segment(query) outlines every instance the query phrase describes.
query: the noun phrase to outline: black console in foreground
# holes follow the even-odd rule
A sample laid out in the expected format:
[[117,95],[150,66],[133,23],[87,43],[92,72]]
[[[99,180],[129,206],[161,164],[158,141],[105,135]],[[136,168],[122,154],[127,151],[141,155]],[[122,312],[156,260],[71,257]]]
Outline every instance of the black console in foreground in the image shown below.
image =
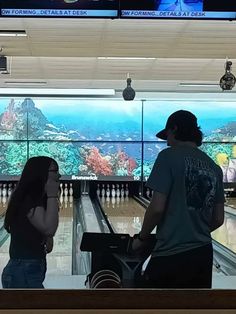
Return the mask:
[[[150,235],[150,238],[147,242],[145,250],[140,254],[132,251],[132,244],[133,238],[129,234],[107,233],[96,233],[84,232],[80,248],[83,251],[87,251],[92,253],[91,262],[91,272],[88,276],[89,287],[93,288],[90,283],[95,274],[103,270],[111,271],[118,275],[121,282],[120,287],[127,288],[136,287],[136,278],[141,271],[143,262],[148,258],[156,242],[156,238],[155,235]],[[104,288],[107,286],[100,286]]]

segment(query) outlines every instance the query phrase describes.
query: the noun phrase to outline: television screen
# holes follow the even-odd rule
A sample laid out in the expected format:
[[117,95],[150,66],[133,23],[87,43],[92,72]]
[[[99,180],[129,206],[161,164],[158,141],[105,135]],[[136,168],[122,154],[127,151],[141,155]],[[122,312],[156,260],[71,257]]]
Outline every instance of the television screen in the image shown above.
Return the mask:
[[143,107],[143,137],[144,141],[152,141],[156,140],[156,133],[164,128],[169,115],[176,111],[181,109],[190,111],[196,115],[198,119],[198,123],[203,133],[203,142],[236,142],[236,127],[235,104],[234,102],[226,101],[209,101],[193,100],[189,101],[177,100],[165,100],[161,101],[157,101],[145,101]]
[[131,0],[120,0],[121,17],[130,18],[155,18],[196,19],[227,19],[231,20],[236,18],[236,9],[235,2],[231,0],[220,1],[212,0],[141,0],[137,1]]
[[25,141],[0,141],[0,149],[1,153],[0,164],[0,180],[4,180],[8,178],[8,176],[18,176],[20,175],[27,160],[27,142]]
[[153,167],[155,161],[160,151],[161,151],[166,148],[167,148],[167,146],[165,142],[158,142],[154,143],[144,143],[143,162],[143,180],[146,181],[147,181]]
[[28,115],[28,135],[30,140],[45,140],[70,141],[141,141],[141,134],[142,128],[141,124],[142,118],[142,103],[139,101],[134,101],[128,105],[126,101],[102,100],[94,100],[66,99],[28,98],[28,105],[29,110]]
[[113,18],[118,17],[119,0],[43,0],[39,1],[31,0],[24,0],[20,1],[14,0],[1,0],[1,16],[10,16],[33,17],[37,16],[42,17],[64,17],[68,18],[85,17],[108,17]]
[[226,183],[236,183],[236,143],[205,143],[199,148],[203,151],[217,163],[221,168],[223,172],[223,181]]
[[122,180],[137,181],[141,179],[141,143],[129,143],[105,142],[101,143],[95,142],[69,142],[29,141],[29,157],[42,155],[52,157],[58,162],[61,175],[66,176],[65,179],[80,180],[108,180],[117,181]]
[[27,110],[26,101],[22,98],[17,98],[11,97],[13,98],[0,98],[0,140],[27,140]]

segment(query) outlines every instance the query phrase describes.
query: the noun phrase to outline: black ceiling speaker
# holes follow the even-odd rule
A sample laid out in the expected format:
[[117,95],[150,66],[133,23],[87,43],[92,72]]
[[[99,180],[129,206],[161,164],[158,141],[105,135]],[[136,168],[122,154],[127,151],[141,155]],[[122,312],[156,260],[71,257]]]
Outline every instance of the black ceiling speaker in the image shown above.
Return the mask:
[[127,101],[130,101],[134,99],[135,97],[135,92],[133,88],[131,86],[131,80],[132,82],[131,78],[128,77],[127,80],[127,86],[123,91],[123,99]]
[[7,71],[7,57],[3,56],[0,56],[0,72],[4,72]]
[[235,76],[231,73],[231,69],[232,63],[231,61],[227,61],[225,65],[225,74],[221,77],[220,82],[220,86],[224,92],[224,90],[233,90],[231,89],[235,86],[236,80]]

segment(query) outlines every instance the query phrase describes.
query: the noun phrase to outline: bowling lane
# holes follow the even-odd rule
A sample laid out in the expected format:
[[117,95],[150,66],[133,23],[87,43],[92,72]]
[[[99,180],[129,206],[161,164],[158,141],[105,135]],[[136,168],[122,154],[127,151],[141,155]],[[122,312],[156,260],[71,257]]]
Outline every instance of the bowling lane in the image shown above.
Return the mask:
[[225,217],[224,224],[219,228],[212,233],[212,238],[230,250],[234,253],[236,253],[236,216],[233,215],[229,213],[225,212]]
[[145,209],[137,202],[133,198],[129,197],[124,197],[118,198],[120,197],[112,198],[111,197],[105,198],[101,197],[100,200],[103,209],[114,231],[118,233],[127,233],[132,236],[140,231],[142,225]]
[[73,220],[73,216],[74,204],[72,196],[65,197],[60,197],[60,204],[61,202],[60,210],[59,225],[56,234],[54,238],[54,244],[53,251],[47,255],[47,275],[72,275],[72,252]]
[[225,205],[228,206],[232,207],[236,212],[236,198],[234,197],[230,197],[232,198],[226,198],[226,202]]
[[[131,197],[127,198],[102,198],[101,196],[100,201],[103,209],[106,215],[114,230],[118,233],[127,233],[131,235],[139,232],[142,224],[145,211],[144,207],[137,202]],[[235,216],[225,211],[225,220],[223,225],[212,233],[212,238],[230,250],[234,253],[236,253],[236,206],[235,209]],[[235,199],[230,199],[230,204],[236,204]]]

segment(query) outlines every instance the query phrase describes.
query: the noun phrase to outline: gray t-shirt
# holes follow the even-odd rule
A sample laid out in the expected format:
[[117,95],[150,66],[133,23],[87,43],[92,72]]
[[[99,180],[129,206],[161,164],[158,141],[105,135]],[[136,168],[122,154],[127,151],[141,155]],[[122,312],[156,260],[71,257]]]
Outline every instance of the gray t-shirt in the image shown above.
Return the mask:
[[220,167],[216,165],[214,161],[198,148],[186,146],[178,146],[165,149],[160,152],[156,160],[149,178],[146,185],[155,191],[162,193],[167,195],[167,205],[161,221],[157,229],[157,242],[152,255],[155,256],[165,256],[175,254],[202,246],[211,243],[211,238],[210,231],[213,209],[216,203],[224,203],[223,175]]

